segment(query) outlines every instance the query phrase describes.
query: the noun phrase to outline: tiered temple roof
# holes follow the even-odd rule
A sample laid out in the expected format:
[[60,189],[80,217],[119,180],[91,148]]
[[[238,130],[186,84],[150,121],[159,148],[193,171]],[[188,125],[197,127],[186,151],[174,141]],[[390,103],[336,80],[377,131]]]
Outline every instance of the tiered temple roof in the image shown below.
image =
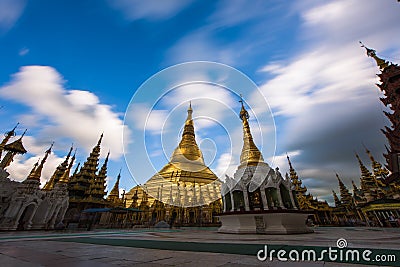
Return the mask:
[[[92,150],[92,151],[80,170],[78,172],[78,166],[75,172],[69,180],[69,186],[70,202],[94,202],[92,201],[102,202],[105,200],[99,197],[101,194],[104,198],[105,193],[104,191],[100,192],[101,191],[99,186],[104,179],[104,169],[102,172],[100,177],[96,183],[97,175],[99,161],[100,151],[100,147],[103,136],[103,133],[99,139],[97,144]],[[105,169],[106,171],[106,164]]]
[[400,67],[396,64],[384,60],[378,57],[375,50],[365,47],[362,43],[362,45],[366,50],[368,56],[374,58],[381,72],[377,75],[382,83],[376,84],[384,95],[384,97],[379,98],[390,112],[383,111],[390,121],[391,125],[385,127],[382,131],[385,135],[388,141],[389,145],[387,148],[387,154],[384,154],[387,162],[387,168],[391,173],[385,181],[388,184],[400,185],[400,168],[399,164],[400,146],[400,96],[399,92],[400,84]]

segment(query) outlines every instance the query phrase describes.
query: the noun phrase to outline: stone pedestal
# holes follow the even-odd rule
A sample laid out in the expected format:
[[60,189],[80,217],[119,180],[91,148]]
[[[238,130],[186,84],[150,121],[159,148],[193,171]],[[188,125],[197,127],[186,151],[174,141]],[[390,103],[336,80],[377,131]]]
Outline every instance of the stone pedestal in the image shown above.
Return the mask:
[[270,211],[267,213],[252,212],[244,213],[228,213],[219,215],[219,219],[223,225],[218,230],[219,233],[248,234],[297,234],[312,233],[313,229],[308,227],[306,224],[308,213],[295,212],[279,211]]

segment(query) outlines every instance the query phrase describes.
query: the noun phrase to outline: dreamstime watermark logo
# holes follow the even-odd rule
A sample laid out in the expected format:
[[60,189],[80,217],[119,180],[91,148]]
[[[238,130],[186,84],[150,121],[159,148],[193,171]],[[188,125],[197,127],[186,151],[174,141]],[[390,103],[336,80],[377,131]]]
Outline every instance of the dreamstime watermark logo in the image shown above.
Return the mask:
[[[129,140],[124,138],[124,154],[130,172],[136,183],[152,197],[170,205],[186,207],[206,205],[220,198],[221,184],[226,174],[231,175],[239,164],[240,153],[243,145],[243,137],[242,122],[239,116],[242,101],[250,116],[249,121],[254,140],[266,159],[273,159],[275,151],[275,124],[268,102],[254,82],[239,70],[223,64],[212,62],[187,62],[164,69],[148,79],[136,90],[126,110],[124,123],[129,134],[124,133],[124,137],[130,136]],[[211,169],[217,174],[212,174]]]
[[343,238],[339,238],[336,243],[336,246],[339,248],[346,248],[347,246],[347,240]]
[[396,262],[396,255],[392,254],[378,254],[369,249],[363,249],[359,248],[349,249],[347,248],[348,244],[346,239],[340,237],[336,242],[336,248],[329,247],[327,248],[320,248],[299,247],[295,249],[287,248],[280,248],[279,250],[273,249],[269,249],[267,244],[263,246],[265,247],[257,252],[257,259],[261,261],[273,261],[275,258],[280,261],[322,261],[345,262],[357,263],[368,262]]

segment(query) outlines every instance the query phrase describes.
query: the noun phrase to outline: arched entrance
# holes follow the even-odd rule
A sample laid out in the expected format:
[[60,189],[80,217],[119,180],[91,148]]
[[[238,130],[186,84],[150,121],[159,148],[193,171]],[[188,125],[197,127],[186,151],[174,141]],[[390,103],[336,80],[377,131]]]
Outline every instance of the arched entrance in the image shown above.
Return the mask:
[[289,209],[293,208],[292,202],[290,196],[289,190],[282,184],[280,184],[279,189],[280,187],[281,198],[283,203],[285,207],[285,208]]
[[34,203],[27,205],[19,218],[18,223],[17,230],[27,230],[29,226],[30,227],[32,218],[36,209],[36,205]]

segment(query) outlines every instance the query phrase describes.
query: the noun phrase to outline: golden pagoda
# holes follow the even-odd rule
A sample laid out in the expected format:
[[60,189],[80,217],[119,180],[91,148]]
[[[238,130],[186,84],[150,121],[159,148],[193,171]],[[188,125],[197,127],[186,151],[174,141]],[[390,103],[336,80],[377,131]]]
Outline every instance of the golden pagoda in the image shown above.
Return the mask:
[[125,190],[122,198],[119,198],[119,186],[121,175],[121,169],[117,177],[117,180],[114,185],[112,189],[107,197],[107,201],[109,201],[110,202],[112,206],[120,206],[122,207],[124,203],[124,198]]
[[207,223],[213,221],[212,214],[220,211],[221,203],[220,188],[221,182],[205,163],[202,153],[196,142],[195,137],[194,125],[192,116],[193,110],[190,102],[187,112],[187,117],[185,122],[181,140],[179,144],[172,154],[169,162],[158,172],[154,175],[143,185],[132,188],[126,195],[127,203],[127,207],[138,207],[152,213],[152,216],[146,216],[142,211],[141,218],[142,222],[150,217],[151,223],[162,220],[172,223],[188,224]]
[[352,195],[350,194],[348,189],[344,184],[337,173],[336,172],[336,176],[339,184],[340,195],[340,199],[341,205],[342,206],[347,210],[351,210],[354,206],[354,203]]
[[54,143],[52,143],[50,147],[46,150],[44,158],[40,161],[40,165],[39,163],[39,159],[38,162],[34,164],[34,166],[27,177],[22,183],[27,190],[30,191],[34,188],[39,188],[40,184],[40,179],[44,165],[47,160],[47,159],[50,154]]
[[[190,102],[187,112],[187,118],[185,122],[182,138],[178,146],[173,152],[169,162],[157,173],[146,182],[143,187],[149,196],[149,205],[153,204],[154,199],[158,196],[158,200],[166,204],[178,206],[198,206],[209,203],[220,198],[219,193],[220,182],[217,177],[205,164],[202,152],[196,143],[194,127],[192,116],[193,110]],[[139,192],[139,199],[142,194]],[[172,199],[168,196],[172,194]],[[202,193],[202,199],[199,198]]]
[[366,167],[361,160],[358,154],[356,154],[356,157],[358,161],[361,173],[360,181],[361,187],[364,193],[367,202],[373,201],[377,199],[378,199],[378,194],[380,190],[379,189],[376,181],[373,175],[372,174]]
[[100,138],[87,159],[78,172],[79,164],[74,173],[69,179],[68,184],[70,207],[78,207],[78,210],[82,210],[93,206],[100,207],[105,205],[104,195],[106,194],[104,191],[105,187],[104,185],[106,173],[106,168],[108,159],[106,159],[103,166],[97,175],[100,152],[100,147],[103,136],[103,134],[101,134]]
[[[332,218],[332,209],[326,201],[321,201],[314,197],[308,190],[306,186],[302,184],[302,180],[299,178],[297,173],[293,166],[291,160],[287,154],[287,158],[289,166],[289,175],[287,174],[285,175],[290,177],[291,182],[293,186],[293,191],[296,197],[296,202],[300,210],[312,210],[314,214],[314,223],[321,224],[331,224]],[[336,195],[334,192],[334,196]]]
[[287,154],[287,158],[289,166],[289,174],[292,185],[293,183],[295,193],[296,195],[298,206],[300,210],[305,210],[312,209],[313,207],[312,203],[313,197],[310,193],[306,194],[307,192],[307,187],[303,185],[302,186],[302,182],[299,178],[296,171],[293,167],[292,163],[288,155]]

